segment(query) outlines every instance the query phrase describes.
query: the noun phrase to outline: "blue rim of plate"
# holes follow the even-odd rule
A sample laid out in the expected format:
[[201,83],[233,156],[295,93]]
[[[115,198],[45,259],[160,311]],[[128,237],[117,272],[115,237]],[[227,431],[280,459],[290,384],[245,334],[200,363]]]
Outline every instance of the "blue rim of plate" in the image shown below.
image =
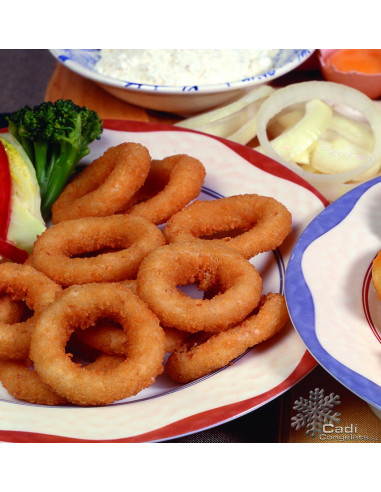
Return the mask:
[[292,323],[313,357],[338,381],[358,396],[372,405],[381,408],[381,390],[380,386],[338,361],[328,353],[320,343],[316,335],[314,302],[309,288],[303,274],[302,267],[302,262],[305,251],[314,241],[334,228],[349,215],[360,198],[371,188],[381,182],[380,176],[355,188],[333,202],[314,218],[302,233],[291,254],[286,271],[285,288],[285,296]]

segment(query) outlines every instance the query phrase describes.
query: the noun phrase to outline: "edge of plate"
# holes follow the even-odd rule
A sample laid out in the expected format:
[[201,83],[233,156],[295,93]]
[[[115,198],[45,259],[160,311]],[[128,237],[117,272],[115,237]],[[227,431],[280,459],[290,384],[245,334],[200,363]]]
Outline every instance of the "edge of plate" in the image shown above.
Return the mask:
[[[349,214],[366,191],[381,182],[381,176],[360,185],[339,198],[323,210],[318,216],[313,219],[300,236],[291,254],[286,270],[285,291],[286,301],[292,323],[308,349],[319,364],[337,380],[351,391],[371,405],[381,408],[381,394],[375,399],[375,393],[380,393],[380,386],[338,361],[326,351],[317,338],[314,319],[314,304],[311,293],[303,274],[301,265],[304,253],[308,247],[319,237],[334,228]],[[340,214],[332,214],[339,205]]]

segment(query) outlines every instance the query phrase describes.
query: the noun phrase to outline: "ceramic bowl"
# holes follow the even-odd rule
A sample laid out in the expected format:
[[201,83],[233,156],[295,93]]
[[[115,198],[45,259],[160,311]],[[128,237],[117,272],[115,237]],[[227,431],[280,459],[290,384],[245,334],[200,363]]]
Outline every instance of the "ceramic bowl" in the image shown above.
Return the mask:
[[256,86],[269,82],[291,71],[300,65],[311,56],[314,50],[310,49],[290,49],[276,50],[272,69],[265,73],[240,80],[230,81],[223,81],[219,84],[210,85],[170,86],[141,84],[133,81],[118,80],[102,75],[95,70],[95,66],[101,55],[101,49],[78,50],[74,49],[55,49],[50,51],[55,58],[66,67],[76,73],[96,83],[108,92],[120,99],[129,103],[149,109],[185,115],[198,113],[229,102],[237,98]]

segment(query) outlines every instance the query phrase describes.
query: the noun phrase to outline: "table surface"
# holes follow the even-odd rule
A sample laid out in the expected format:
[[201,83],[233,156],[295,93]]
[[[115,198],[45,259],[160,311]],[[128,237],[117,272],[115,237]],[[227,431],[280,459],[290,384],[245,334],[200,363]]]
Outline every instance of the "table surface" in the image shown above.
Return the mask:
[[[317,366],[309,375],[283,395],[256,410],[229,422],[207,430],[166,442],[173,443],[236,443],[319,442],[305,434],[303,430],[298,431],[291,427],[291,420],[294,402],[301,397],[308,397],[309,393],[317,387],[324,390],[326,394],[333,392],[341,397],[341,425],[346,426],[356,423],[359,434],[372,436],[373,440],[381,441],[381,421],[372,413],[367,405],[334,379],[321,367]],[[57,68],[55,60],[48,50],[18,50],[0,50],[0,113],[6,113],[11,112],[24,105],[33,105],[41,103],[52,88],[52,81],[57,85]],[[168,122],[173,118],[169,115],[156,114],[150,111],[148,119]],[[68,97],[63,92],[60,97]],[[137,119],[139,119],[139,109],[137,109]]]

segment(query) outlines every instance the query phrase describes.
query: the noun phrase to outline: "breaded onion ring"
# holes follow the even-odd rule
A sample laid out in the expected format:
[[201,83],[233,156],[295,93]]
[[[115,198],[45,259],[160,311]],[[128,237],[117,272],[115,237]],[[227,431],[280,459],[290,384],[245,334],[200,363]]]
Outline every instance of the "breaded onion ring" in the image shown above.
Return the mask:
[[123,329],[110,321],[106,320],[100,320],[95,325],[83,330],[78,331],[77,333],[81,342],[90,347],[109,355],[125,355],[128,351],[128,338]]
[[52,222],[56,223],[66,220],[92,216],[107,216],[121,211],[133,195],[143,184],[149,171],[151,160],[148,150],[142,145],[135,143],[123,143],[108,149],[101,157],[95,160],[71,181],[64,189],[52,208]]
[[0,360],[0,380],[4,388],[14,397],[20,400],[42,405],[62,405],[67,404],[67,400],[54,392],[45,384],[41,380],[37,373],[29,365],[26,361],[10,361]]
[[371,272],[372,280],[372,282],[376,291],[378,299],[381,300],[381,252],[380,250],[373,261]]
[[137,294],[137,281],[133,279],[129,279],[121,282],[124,286],[129,288],[133,293]]
[[96,359],[96,360],[83,367],[87,370],[95,372],[98,371],[108,371],[117,367],[121,362],[125,361],[126,358],[122,356],[116,355],[100,354]]
[[151,164],[151,168],[144,186],[135,196],[131,201],[131,208],[126,208],[127,213],[133,216],[142,216],[147,218],[157,225],[165,223],[172,215],[179,211],[191,201],[199,195],[205,178],[206,172],[204,167],[200,161],[194,158],[184,154],[167,157],[162,160],[153,160]]
[[[262,252],[273,250],[282,243],[291,230],[291,215],[284,205],[273,198],[252,194],[227,197],[211,201],[196,201],[170,218],[163,232],[168,242],[172,243],[182,241],[212,241],[216,244],[224,244],[238,251],[247,259],[251,258]],[[219,239],[208,239],[204,236],[211,236],[224,232],[228,233],[233,231],[241,233]]]
[[24,310],[24,304],[19,301],[13,301],[11,297],[8,295],[1,294],[0,297],[0,323],[7,323],[12,324],[20,321],[22,315]]
[[[65,405],[69,402],[65,398],[60,396],[56,393],[47,385],[43,383],[37,372],[33,368],[30,360],[16,361],[10,361],[0,360],[0,380],[3,386],[8,392],[11,395],[19,400],[42,405]],[[100,354],[94,361],[84,366],[84,369],[91,371],[107,371],[114,367],[124,360],[126,357],[112,356],[104,354]]]
[[[85,347],[91,348],[109,355],[126,355],[128,348],[127,337],[122,328],[109,321],[98,321],[95,326],[90,327],[85,330],[81,330],[75,333],[76,336]],[[178,330],[174,328],[164,328],[165,340],[165,352],[170,353],[181,346],[185,341],[189,334]],[[121,283],[129,288],[136,294],[137,292],[137,285],[136,280],[128,280]]]
[[[164,334],[157,318],[131,290],[120,284],[101,283],[97,284],[76,285],[67,288],[60,297],[43,312],[36,324],[31,343],[30,356],[41,379],[56,392],[74,404],[83,405],[104,405],[134,395],[154,383],[155,379],[163,370],[164,344]],[[74,363],[65,351],[67,341],[74,330],[85,329],[94,324],[99,318],[109,318],[122,325],[127,336],[128,352],[124,361],[106,371],[90,371]]]
[[[98,322],[93,326],[85,330],[81,330],[76,333],[82,343],[87,346],[110,355],[126,355],[128,348],[127,341],[127,337],[122,328],[117,326],[108,320]],[[170,353],[183,344],[188,336],[188,333],[172,328],[164,328],[165,340],[165,352]],[[125,286],[129,288],[137,295],[137,284],[136,280],[128,280],[121,283]]]
[[[141,261],[150,252],[157,247],[166,243],[161,231],[153,224],[143,217],[131,217],[127,215],[116,215],[107,217],[90,217],[61,222],[46,230],[35,242],[32,257],[33,266],[61,285],[65,286],[95,282],[115,282],[135,278]],[[90,257],[72,257],[93,252],[101,252],[105,247],[117,250]]]
[[32,311],[31,315],[27,320],[13,323],[0,322],[0,359],[25,359],[28,355],[31,337],[38,315],[50,304],[55,300],[57,294],[61,292],[61,288],[54,282],[40,272],[28,265],[24,265],[7,262],[0,265],[0,294],[6,294],[10,295],[12,300],[25,302],[26,306]]
[[165,335],[165,353],[171,353],[185,343],[189,336],[189,332],[181,331],[175,328],[169,327],[165,327],[163,328]]
[[[153,251],[142,262],[137,276],[138,294],[158,317],[163,326],[176,328],[183,331],[194,332],[203,330],[213,332],[225,329],[243,320],[255,307],[259,303],[262,287],[262,280],[255,267],[246,260],[237,252],[224,246],[198,242],[168,244]],[[196,283],[201,290],[206,290],[217,284],[221,293],[212,299],[193,299],[182,292],[176,287]]]
[[[127,337],[124,331],[110,322],[104,321],[96,324],[96,325],[78,333],[79,338],[82,342],[90,347],[110,355],[124,355],[128,353],[128,344]],[[189,334],[186,332],[178,330],[174,328],[163,328],[165,336],[165,352],[170,353],[180,347],[186,340]]]
[[285,301],[283,296],[279,294],[269,294],[261,300],[257,314],[252,315],[236,326],[229,329],[213,335],[201,344],[195,344],[188,348],[186,344],[171,354],[165,366],[165,370],[174,381],[184,384],[199,378],[227,365],[234,359],[244,353],[247,349],[272,337],[283,328],[289,319]]

